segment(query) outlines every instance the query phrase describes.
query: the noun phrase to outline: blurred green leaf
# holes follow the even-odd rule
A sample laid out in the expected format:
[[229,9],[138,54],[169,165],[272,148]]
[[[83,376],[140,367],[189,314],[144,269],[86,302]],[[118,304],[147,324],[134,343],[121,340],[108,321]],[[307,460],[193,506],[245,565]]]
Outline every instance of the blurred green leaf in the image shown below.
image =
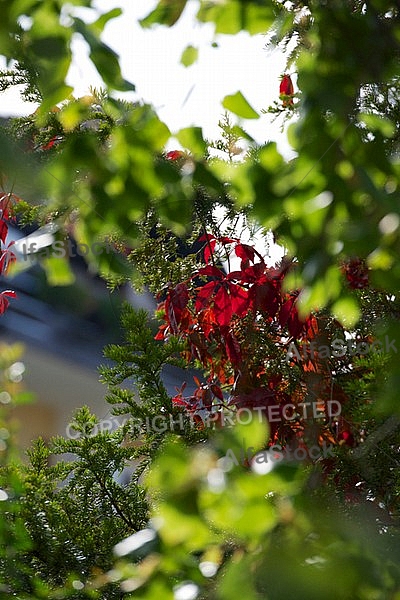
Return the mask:
[[361,316],[360,308],[358,302],[354,297],[349,295],[350,296],[343,296],[336,301],[332,306],[332,314],[346,327],[351,328],[355,326],[359,320]]
[[80,33],[89,46],[90,50],[90,57],[99,73],[106,85],[114,89],[125,91],[135,91],[135,85],[122,78],[118,56],[111,48],[99,39],[98,34],[100,26],[98,21],[92,25],[87,24],[79,18],[75,17],[74,22],[74,28],[76,32]]
[[182,54],[180,62],[182,62],[180,63],[186,67],[187,67],[191,65],[197,61],[198,57],[198,49],[191,45],[190,45],[185,48],[185,49]]
[[54,256],[43,258],[42,265],[45,271],[49,285],[58,286],[67,286],[75,282],[75,277],[71,270],[67,259]]
[[203,137],[202,130],[200,127],[188,127],[180,130],[175,134],[174,134],[176,138],[184,148],[186,148],[196,157],[203,158],[206,151],[207,145]]
[[235,34],[242,30],[246,31],[252,35],[259,33],[265,33],[272,24],[275,18],[272,5],[258,2],[244,2],[240,0],[226,0],[224,3],[217,0],[210,1],[201,3],[197,16],[200,21],[214,23],[216,33],[229,34]]
[[385,137],[389,138],[393,136],[395,131],[395,124],[391,120],[380,115],[376,115],[369,113],[360,113],[357,117],[358,121],[365,124],[369,130],[374,131],[378,131]]
[[94,22],[90,24],[91,30],[100,36],[108,22],[113,19],[117,18],[123,14],[122,8],[116,8],[104,13]]
[[238,555],[236,559],[231,561],[226,567],[218,589],[218,600],[231,600],[238,596],[238,590],[240,590],[240,595],[247,600],[261,600],[260,595],[256,592],[255,583],[250,574],[252,567],[253,558],[250,556],[243,556]]
[[[222,533],[232,536],[238,540],[245,540],[257,543],[266,532],[271,530],[277,523],[277,513],[269,499],[265,498],[259,481],[255,475],[244,474],[234,482],[228,480],[225,487],[220,493],[216,493],[213,489],[209,490],[205,489],[201,490],[199,498],[199,505],[204,516],[210,524],[210,528],[215,528]],[[210,478],[214,475],[210,473]]]
[[251,106],[240,91],[236,92],[238,93],[232,95],[228,95],[223,99],[222,104],[226,109],[239,116],[246,119],[258,119],[260,116]]
[[140,23],[143,28],[149,28],[156,24],[161,24],[169,26],[173,26],[179,19],[186,5],[187,0],[160,0],[155,9],[148,15],[144,18],[140,20]]

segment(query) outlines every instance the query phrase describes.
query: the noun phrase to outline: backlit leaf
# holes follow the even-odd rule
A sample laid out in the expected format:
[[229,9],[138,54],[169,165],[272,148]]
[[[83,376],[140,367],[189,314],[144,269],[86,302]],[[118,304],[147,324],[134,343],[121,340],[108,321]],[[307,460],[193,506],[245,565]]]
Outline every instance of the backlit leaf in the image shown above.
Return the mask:
[[155,9],[147,16],[139,21],[143,28],[148,28],[157,24],[161,24],[169,26],[173,26],[179,19],[186,5],[187,0],[160,0]]
[[249,119],[258,119],[259,115],[251,106],[239,90],[236,94],[224,96],[226,97],[223,100],[222,105],[228,110],[242,118]]
[[200,158],[204,157],[206,150],[207,146],[203,136],[201,127],[188,127],[182,129],[175,134],[175,136],[183,147],[188,149],[193,155]]
[[180,60],[181,64],[187,67],[191,65],[198,60],[198,49],[191,45],[188,45],[183,52]]

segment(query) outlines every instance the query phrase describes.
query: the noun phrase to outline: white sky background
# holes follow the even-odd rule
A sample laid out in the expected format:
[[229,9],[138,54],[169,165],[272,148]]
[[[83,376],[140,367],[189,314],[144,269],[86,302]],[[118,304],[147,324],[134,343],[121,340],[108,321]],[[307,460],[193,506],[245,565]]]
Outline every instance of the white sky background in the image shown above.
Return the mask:
[[[285,56],[277,49],[265,49],[266,37],[262,35],[251,36],[243,32],[232,36],[214,36],[213,24],[197,24],[193,18],[197,9],[197,0],[190,1],[181,20],[173,28],[159,27],[143,30],[137,20],[147,15],[158,3],[154,0],[97,0],[96,5],[102,13],[119,5],[123,10],[122,16],[109,22],[106,27],[103,40],[119,54],[121,67],[124,77],[135,84],[137,92],[128,97],[133,100],[142,100],[153,105],[159,116],[168,126],[173,133],[183,127],[194,125],[203,127],[204,136],[209,139],[219,138],[218,122],[224,111],[221,102],[225,95],[241,91],[256,111],[266,108],[279,98],[280,77],[285,67]],[[102,83],[96,71],[89,63],[86,44],[78,38],[74,46],[75,58],[67,82],[75,88],[75,97],[87,94],[90,86],[101,87]],[[260,119],[240,121],[241,126],[261,144],[273,139],[278,142],[280,151],[288,157],[291,153],[285,134],[281,133],[282,117],[273,122],[272,115],[261,115]],[[0,94],[0,115],[5,116],[29,114],[35,109],[35,105],[22,103],[16,90]],[[179,64],[182,51],[189,44],[199,48],[199,60],[187,69]],[[170,141],[168,149],[180,146]],[[218,48],[211,48],[212,41],[218,42]],[[233,122],[239,122],[236,117],[232,115]],[[87,10],[83,9],[82,14],[83,19]]]

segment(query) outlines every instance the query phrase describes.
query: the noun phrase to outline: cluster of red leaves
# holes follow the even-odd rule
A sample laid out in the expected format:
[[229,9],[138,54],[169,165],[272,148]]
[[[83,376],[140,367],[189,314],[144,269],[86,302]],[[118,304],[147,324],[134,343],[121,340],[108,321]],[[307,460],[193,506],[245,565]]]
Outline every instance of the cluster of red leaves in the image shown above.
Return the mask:
[[346,278],[348,284],[350,288],[355,289],[366,289],[369,285],[369,279],[368,268],[364,261],[357,257],[355,257],[345,261],[342,267],[342,270]]
[[[189,280],[168,289],[165,300],[158,306],[164,316],[164,322],[155,338],[161,340],[172,334],[185,340],[188,348],[185,357],[188,361],[197,360],[209,374],[207,382],[201,386],[191,399],[184,400],[181,391],[174,401],[195,411],[215,409],[215,401],[221,406],[225,403],[222,391],[224,385],[230,392],[230,405],[238,407],[265,405],[288,400],[282,376],[268,374],[265,367],[266,356],[258,362],[251,356],[250,339],[262,336],[262,331],[268,329],[270,336],[280,347],[273,345],[272,353],[280,352],[283,361],[288,342],[311,334],[313,318],[302,320],[299,315],[296,304],[298,292],[283,292],[283,281],[292,264],[288,261],[276,267],[268,267],[262,257],[255,248],[236,239],[224,237],[216,238],[212,235],[203,235],[205,265],[200,267]],[[215,264],[215,251],[217,244],[234,253],[240,261],[240,269],[226,273]]]
[[[12,204],[19,199],[15,194],[2,191],[0,193],[0,275],[6,274],[10,266],[16,259],[15,255],[12,251],[13,242],[11,242],[6,245],[6,240],[8,233],[8,222],[12,216]],[[9,305],[9,298],[16,298],[16,293],[11,290],[5,290],[0,293],[0,315],[4,314]]]
[[[296,264],[287,260],[273,267],[267,266],[264,259],[255,248],[236,239],[205,234],[201,239],[204,243],[203,254],[204,262],[189,279],[169,288],[164,299],[158,306],[164,320],[155,339],[164,340],[170,335],[177,336],[186,343],[184,355],[187,364],[200,364],[208,376],[203,384],[195,377],[196,389],[192,395],[184,396],[184,384],[173,399],[174,404],[189,412],[200,428],[208,419],[217,424],[223,422],[223,411],[236,412],[244,408],[262,410],[267,418],[271,408],[275,418],[270,423],[270,444],[278,443],[292,447],[306,447],[310,432],[314,437],[312,442],[354,445],[354,438],[348,423],[340,416],[336,420],[336,432],[332,430],[329,420],[328,402],[333,397],[344,406],[348,397],[333,379],[329,361],[319,358],[317,350],[309,357],[286,359],[290,342],[323,344],[325,332],[323,322],[314,314],[302,320],[297,309],[298,291],[288,292],[284,289],[285,276]],[[327,418],[316,429],[314,416],[306,417],[288,418],[287,405],[295,406],[292,412],[300,413],[299,407],[310,397],[324,407]],[[240,265],[239,269],[227,272],[218,266],[217,248],[224,249],[226,255],[236,255]]]

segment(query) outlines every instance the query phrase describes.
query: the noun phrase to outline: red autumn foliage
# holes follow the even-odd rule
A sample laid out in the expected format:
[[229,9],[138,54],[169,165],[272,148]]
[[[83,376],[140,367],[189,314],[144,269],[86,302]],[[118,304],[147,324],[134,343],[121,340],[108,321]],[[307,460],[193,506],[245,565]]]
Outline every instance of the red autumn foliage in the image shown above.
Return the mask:
[[185,153],[179,150],[173,150],[168,152],[167,151],[166,156],[167,160],[174,161],[178,160],[185,157]]
[[342,270],[346,278],[348,284],[350,288],[355,289],[363,289],[369,286],[369,282],[368,267],[362,259],[357,257],[347,260],[343,265]]
[[6,290],[1,292],[0,293],[0,315],[2,315],[8,307],[9,306],[9,302],[8,297],[12,298],[16,298],[17,297],[15,292],[11,290]]
[[[287,260],[275,267],[268,267],[260,254],[255,248],[236,239],[225,237],[216,238],[207,233],[200,239],[205,242],[203,252],[206,265],[199,267],[189,280],[170,288],[165,299],[159,306],[164,315],[164,322],[155,338],[161,340],[171,335],[176,335],[187,342],[187,348],[185,356],[188,361],[197,361],[208,373],[207,383],[198,385],[197,391],[190,398],[184,398],[182,389],[172,401],[188,410],[195,416],[228,407],[232,409],[261,407],[266,410],[271,405],[280,406],[289,403],[288,382],[282,375],[276,375],[276,363],[285,364],[288,344],[290,340],[312,335],[313,316],[302,320],[297,311],[297,293],[286,293],[282,286],[286,274],[294,265]],[[240,269],[226,273],[215,265],[215,252],[217,245],[225,248],[227,254],[233,252],[240,260]],[[270,337],[264,355],[257,342],[265,336]],[[279,427],[272,426],[273,434],[279,437]],[[303,399],[304,393],[298,390],[298,403]]]
[[4,245],[8,232],[8,227],[6,221],[2,219],[0,219],[0,240]]
[[[5,244],[8,233],[8,222],[12,217],[12,204],[20,199],[12,192],[8,193],[3,190],[0,194],[0,275],[6,274],[10,266],[16,259],[15,255],[12,251],[11,248],[15,242],[10,242],[5,248]],[[16,298],[16,293],[11,290],[6,290],[0,293],[0,316],[4,313],[9,306],[9,302],[8,298]]]
[[45,144],[40,147],[41,150],[46,151],[47,151],[59,144],[62,140],[63,139],[62,136],[61,136],[55,135],[57,136],[54,136]]
[[[286,275],[297,266],[287,258],[275,266],[268,266],[262,256],[253,246],[240,242],[238,238],[220,237],[205,233],[200,239],[204,244],[202,252],[203,262],[189,279],[169,288],[164,299],[158,306],[164,320],[155,339],[162,340],[173,334],[185,343],[184,357],[187,363],[204,370],[207,379],[202,383],[195,378],[196,390],[190,395],[184,396],[184,385],[172,400],[175,405],[188,412],[199,428],[203,429],[206,422],[223,423],[226,410],[230,414],[246,409],[261,411],[269,421],[270,433],[268,444],[279,444],[290,449],[310,447],[314,443],[354,446],[357,442],[352,426],[342,415],[332,420],[329,409],[332,398],[344,408],[349,398],[336,379],[330,359],[318,350],[327,340],[326,318],[316,313],[302,319],[297,308],[299,290],[287,291],[284,284]],[[226,273],[220,265],[221,256],[237,256],[241,268]],[[303,349],[301,355],[288,355],[288,348],[293,344]],[[341,325],[334,320],[335,335],[344,333]],[[316,421],[313,406],[318,404],[318,412],[324,417]]]
[[15,244],[14,240],[8,244],[8,246],[4,248],[0,251],[0,274],[7,273],[10,265],[15,262],[16,258],[15,255],[10,248]]

